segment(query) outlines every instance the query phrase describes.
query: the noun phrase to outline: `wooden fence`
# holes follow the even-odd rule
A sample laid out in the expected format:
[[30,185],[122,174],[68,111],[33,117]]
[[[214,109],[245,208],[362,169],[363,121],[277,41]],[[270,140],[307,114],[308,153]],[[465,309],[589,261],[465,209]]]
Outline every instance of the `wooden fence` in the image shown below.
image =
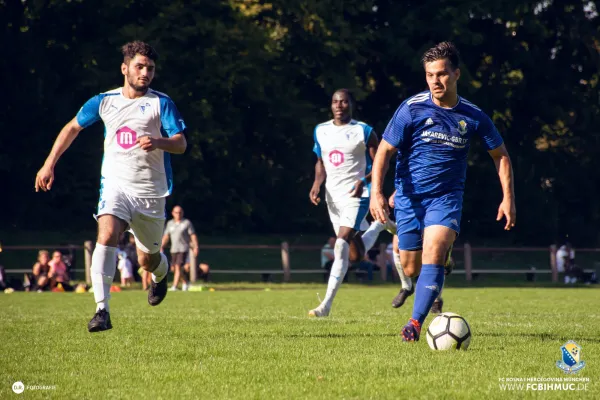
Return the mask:
[[[558,282],[558,273],[556,259],[557,245],[546,247],[472,247],[468,242],[462,246],[454,247],[453,252],[463,252],[464,269],[455,269],[452,274],[464,274],[467,281],[472,281],[474,274],[552,274],[552,282]],[[281,269],[255,269],[251,270],[241,269],[211,269],[211,274],[264,274],[283,275],[283,282],[290,282],[293,274],[312,274],[323,273],[324,269],[292,269],[292,262],[291,251],[311,251],[320,252],[323,247],[312,245],[298,245],[290,246],[286,241],[278,245],[200,245],[201,250],[217,249],[226,250],[279,250],[281,254]],[[494,252],[500,253],[515,252],[548,252],[548,269],[489,269],[475,268],[473,261],[473,253]],[[85,277],[87,283],[91,283],[90,269],[94,245],[93,241],[86,241],[83,245],[17,246],[3,246],[0,251],[31,250],[37,250],[43,248],[65,248],[84,251]],[[393,261],[381,256],[379,264],[383,280],[386,280],[387,269],[385,264]],[[30,272],[30,269],[7,269],[5,273],[23,273]],[[580,253],[585,252],[600,253],[600,249],[587,248],[576,250]],[[190,268],[190,278],[191,282],[196,282],[196,268]],[[379,249],[381,254],[386,254],[387,244],[381,243]],[[190,252],[190,265],[197,265],[193,252]],[[586,269],[585,272],[593,272],[593,269]],[[82,270],[75,269],[76,273]]]

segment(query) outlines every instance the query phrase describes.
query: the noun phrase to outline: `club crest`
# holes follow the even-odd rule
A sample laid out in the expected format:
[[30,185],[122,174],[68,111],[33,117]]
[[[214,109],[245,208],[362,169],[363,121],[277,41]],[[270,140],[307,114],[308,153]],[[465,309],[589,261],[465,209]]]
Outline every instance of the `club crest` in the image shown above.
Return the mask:
[[151,106],[150,103],[147,103],[143,104],[139,106],[140,110],[143,113],[141,114],[145,114],[145,111]]
[[556,362],[556,366],[562,370],[566,373],[573,374],[584,368],[585,362],[581,360],[581,348],[578,344],[571,340],[564,344],[561,348],[562,360]]
[[458,124],[458,125],[457,129],[460,134],[463,135],[467,133],[467,128],[468,126],[465,120],[460,120]]

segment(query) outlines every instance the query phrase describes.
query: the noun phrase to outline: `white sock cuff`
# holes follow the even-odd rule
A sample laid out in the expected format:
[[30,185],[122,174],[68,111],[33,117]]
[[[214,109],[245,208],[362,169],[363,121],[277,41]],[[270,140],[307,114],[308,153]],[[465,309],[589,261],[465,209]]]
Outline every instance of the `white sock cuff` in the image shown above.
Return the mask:
[[165,254],[161,252],[160,254],[161,260],[159,264],[152,274],[152,280],[156,283],[160,282],[161,281],[165,278],[168,273],[169,267],[168,260]]

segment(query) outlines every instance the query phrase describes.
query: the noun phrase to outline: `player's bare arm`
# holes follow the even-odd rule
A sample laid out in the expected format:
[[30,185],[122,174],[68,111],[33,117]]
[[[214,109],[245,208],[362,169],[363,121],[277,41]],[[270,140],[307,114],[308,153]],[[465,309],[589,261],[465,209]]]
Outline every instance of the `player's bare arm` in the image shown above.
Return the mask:
[[321,186],[326,178],[326,173],[322,158],[318,158],[317,162],[315,164],[315,179],[312,187],[310,191],[309,196],[311,201],[314,205],[318,205],[321,200],[319,196]]
[[162,150],[169,153],[178,154],[183,154],[185,151],[187,146],[187,142],[184,135],[182,133],[178,133],[173,136],[168,138],[163,137],[159,138],[152,137],[148,135],[139,137],[136,141],[140,146],[142,150],[149,152],[158,149]]
[[195,257],[198,257],[199,251],[199,247],[198,238],[196,234],[193,234],[189,237],[191,238],[192,247]]
[[383,193],[383,181],[388,169],[390,159],[397,151],[396,147],[393,146],[384,139],[382,139],[380,143],[373,163],[372,172],[372,190],[370,204],[370,210],[372,217],[385,225],[389,211],[388,201]]
[[76,118],[74,118],[64,126],[56,139],[49,155],[41,169],[37,173],[35,181],[35,191],[38,192],[40,190],[47,191],[51,189],[54,179],[54,168],[62,154],[68,149],[78,134],[83,129],[77,122]]
[[497,221],[500,221],[504,216],[506,219],[505,230],[509,230],[516,225],[516,211],[514,187],[514,178],[511,160],[505,145],[503,144],[494,150],[488,151],[494,162],[498,173],[502,188],[503,194],[503,199],[498,209]]
[[[357,181],[350,192],[352,193],[352,197],[361,197],[363,192],[364,186],[367,183],[371,181],[372,175],[372,171],[365,175],[364,180],[362,179]],[[379,142],[377,135],[373,130],[370,135],[367,144],[367,148],[372,161],[374,160],[377,150]]]

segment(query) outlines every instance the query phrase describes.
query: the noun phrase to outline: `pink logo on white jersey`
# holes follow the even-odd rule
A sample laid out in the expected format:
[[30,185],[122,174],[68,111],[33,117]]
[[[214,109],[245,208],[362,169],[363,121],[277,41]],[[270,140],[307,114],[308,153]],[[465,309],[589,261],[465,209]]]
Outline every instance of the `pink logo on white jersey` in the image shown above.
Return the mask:
[[119,128],[116,132],[117,139],[117,143],[124,149],[128,149],[132,147],[136,144],[137,134],[135,131],[125,126],[126,127]]
[[344,154],[338,150],[334,150],[329,153],[329,161],[336,167],[340,165],[344,162]]

